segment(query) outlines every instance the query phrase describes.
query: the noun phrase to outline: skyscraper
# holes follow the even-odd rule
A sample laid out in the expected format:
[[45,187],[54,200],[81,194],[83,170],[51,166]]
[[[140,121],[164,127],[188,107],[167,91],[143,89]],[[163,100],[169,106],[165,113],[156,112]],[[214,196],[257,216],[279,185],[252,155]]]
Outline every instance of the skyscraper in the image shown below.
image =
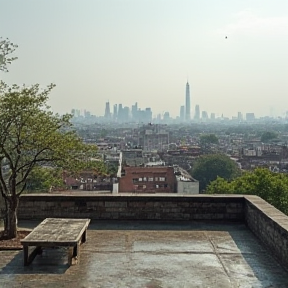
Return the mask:
[[208,119],[208,115],[207,111],[202,111],[202,120],[207,120]]
[[105,112],[104,116],[106,119],[110,119],[111,115],[110,110],[110,103],[108,102],[106,102],[105,108]]
[[132,121],[137,121],[139,117],[138,118],[137,112],[138,114],[138,104],[136,101],[135,105],[132,105],[131,114],[132,112]]
[[191,117],[190,99],[190,90],[188,81],[187,80],[186,87],[186,98],[185,113],[185,122],[190,121]]
[[123,120],[123,105],[122,104],[118,104],[118,122],[122,122]]
[[196,105],[195,108],[195,112],[194,119],[197,121],[201,120],[200,119],[200,109],[199,105]]
[[118,117],[118,112],[117,107],[118,109],[117,104],[114,104],[113,109],[113,119],[116,121]]
[[182,123],[185,119],[185,109],[184,105],[180,107],[180,120]]
[[241,112],[238,112],[238,116],[237,117],[239,121],[242,121],[243,120],[243,116]]

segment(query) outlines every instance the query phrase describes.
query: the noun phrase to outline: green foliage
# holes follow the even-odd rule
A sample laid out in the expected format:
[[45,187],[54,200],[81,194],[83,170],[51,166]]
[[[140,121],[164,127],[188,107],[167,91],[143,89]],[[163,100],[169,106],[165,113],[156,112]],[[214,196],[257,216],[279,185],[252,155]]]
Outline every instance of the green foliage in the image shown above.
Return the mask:
[[221,177],[217,176],[216,180],[212,181],[207,187],[206,192],[208,194],[233,194],[234,190],[233,188],[234,188],[232,184],[231,186],[231,182],[228,181]]
[[40,164],[54,163],[55,166],[62,167],[72,171],[80,169],[85,161],[94,155],[97,150],[95,146],[89,145],[84,145],[80,138],[77,137],[75,133],[71,128],[70,119],[70,115],[59,116],[52,113],[46,103],[48,99],[48,95],[54,86],[52,85],[41,91],[39,85],[34,85],[31,87],[24,87],[13,86],[0,95],[0,154],[1,165],[5,158],[11,170],[11,174],[7,186],[0,172],[1,188],[5,195],[9,195],[14,193],[21,194],[25,187],[27,178],[34,167]]
[[225,155],[219,154],[211,154],[209,155],[201,156],[196,162],[192,171],[192,176],[199,181],[200,191],[205,190],[207,185],[212,181],[216,180],[218,176],[223,178],[227,180],[231,180],[236,177],[240,174],[240,170],[235,162]]
[[270,141],[271,140],[276,139],[278,137],[277,133],[268,131],[266,132],[264,132],[261,137],[261,142],[265,143]]
[[258,168],[251,172],[245,172],[242,176],[235,179],[230,182],[222,178],[218,178],[210,184],[207,188],[207,193],[212,194],[231,194],[229,193],[237,194],[256,195],[262,198],[278,209],[284,213],[288,215],[288,177],[286,174],[278,173],[274,173],[267,169],[262,168]]
[[18,58],[16,57],[9,57],[9,55],[13,53],[18,46],[9,41],[9,39],[4,39],[0,37],[0,71],[8,72],[7,65],[8,64],[12,64],[10,63]]
[[116,177],[118,170],[118,165],[114,163],[110,163],[108,164],[107,165],[108,173],[111,177],[112,176]]
[[51,188],[55,187],[60,188],[64,188],[65,186],[64,182],[63,181],[63,170],[59,168],[47,167],[36,166],[31,172],[27,178],[27,183],[26,188],[27,192],[46,192],[50,191]]
[[[97,147],[93,145],[85,145],[72,129],[70,121],[71,115],[63,115],[53,114],[47,105],[48,95],[55,85],[50,84],[45,90],[40,89],[38,84],[28,87],[24,86],[20,87],[16,85],[9,87],[0,81],[0,191],[8,205],[7,219],[5,229],[11,237],[15,237],[16,233],[16,213],[20,195],[25,190],[29,176],[33,175],[32,171],[41,165],[51,165],[65,169],[74,172],[82,169],[89,160],[93,157],[97,157]],[[9,173],[4,173],[3,165],[9,166]]]
[[87,161],[82,163],[81,168],[81,170],[78,170],[76,174],[79,175],[79,171],[81,174],[81,171],[88,171],[86,170],[93,172],[93,174],[96,176],[100,176],[98,175],[104,176],[108,175],[108,171],[106,166],[104,162],[102,160],[95,158],[97,159],[89,160]]

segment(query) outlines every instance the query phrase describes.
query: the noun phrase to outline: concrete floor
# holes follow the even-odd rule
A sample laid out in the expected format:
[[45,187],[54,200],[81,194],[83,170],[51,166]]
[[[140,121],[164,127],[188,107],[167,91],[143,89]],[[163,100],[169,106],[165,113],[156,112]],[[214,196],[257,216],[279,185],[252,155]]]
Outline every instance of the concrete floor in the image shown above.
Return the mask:
[[[199,222],[191,223],[119,222],[102,222],[89,225],[87,244],[81,245],[81,255],[80,264],[69,267],[67,263],[67,252],[64,248],[44,250],[42,256],[37,256],[30,266],[24,268],[22,251],[0,251],[0,287],[67,287],[116,288],[124,287],[147,288],[222,287],[237,288],[288,287],[288,274],[260,243],[256,237],[242,224],[208,224]],[[39,223],[20,223],[24,227],[32,228]]]

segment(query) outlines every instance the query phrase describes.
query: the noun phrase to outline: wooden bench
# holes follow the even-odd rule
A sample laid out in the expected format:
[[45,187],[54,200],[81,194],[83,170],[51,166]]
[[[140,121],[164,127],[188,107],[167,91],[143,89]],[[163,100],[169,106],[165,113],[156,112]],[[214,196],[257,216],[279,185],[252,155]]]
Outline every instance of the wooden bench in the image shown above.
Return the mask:
[[[73,219],[51,218],[47,218],[38,225],[38,226],[33,229],[31,233],[24,238],[21,242],[23,246],[24,258],[24,266],[27,266],[33,261],[37,254],[42,254],[42,247],[68,247],[68,261],[69,265],[77,264],[80,260],[80,253],[79,249],[80,245],[86,241],[86,234],[90,219]],[[36,247],[29,255],[29,246],[33,246]]]

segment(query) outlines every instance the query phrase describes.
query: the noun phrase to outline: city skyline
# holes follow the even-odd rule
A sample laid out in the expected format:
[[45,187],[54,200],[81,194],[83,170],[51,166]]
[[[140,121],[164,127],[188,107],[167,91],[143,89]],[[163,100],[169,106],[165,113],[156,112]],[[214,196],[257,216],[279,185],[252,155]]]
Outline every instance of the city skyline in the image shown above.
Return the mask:
[[125,106],[121,103],[113,103],[113,110],[112,105],[110,110],[110,101],[105,103],[105,110],[103,115],[95,115],[86,109],[81,112],[78,108],[72,108],[71,112],[73,116],[79,117],[80,116],[88,117],[92,116],[103,117],[107,120],[117,122],[125,122],[134,121],[146,122],[148,123],[154,120],[164,120],[164,122],[168,120],[176,120],[181,123],[197,122],[201,120],[208,121],[206,120],[227,119],[233,120],[237,119],[240,121],[246,120],[251,121],[265,117],[278,117],[288,119],[288,111],[281,116],[269,115],[263,115],[259,117],[252,111],[244,113],[238,110],[237,115],[233,115],[229,117],[223,114],[219,115],[214,112],[209,112],[205,110],[206,109],[201,110],[199,104],[195,103],[191,107],[190,86],[187,80],[185,88],[185,105],[181,105],[180,108],[179,114],[174,117],[170,116],[170,112],[167,110],[161,113],[153,113],[151,107],[146,107],[143,109],[140,107],[138,107],[138,102],[129,106]]
[[27,84],[39,83],[43,87],[53,82],[57,86],[51,93],[49,102],[54,112],[65,113],[76,107],[81,110],[88,109],[95,115],[103,115],[103,108],[106,102],[122,103],[124,107],[136,102],[141,107],[151,107],[153,115],[162,114],[168,111],[173,118],[179,115],[179,107],[185,104],[183,85],[188,78],[192,93],[191,114],[192,119],[196,103],[202,109],[219,117],[223,115],[230,118],[240,111],[244,114],[254,112],[256,117],[269,116],[283,116],[288,109],[288,1],[278,0],[276,5],[271,1],[244,0],[236,2],[227,0],[201,2],[190,0],[140,1],[120,0],[52,1],[12,0],[1,3],[0,35],[19,45],[14,55],[20,58],[8,67],[10,73],[1,73],[1,79],[8,83]]
[[265,121],[275,119],[287,121],[288,119],[288,110],[284,116],[273,116],[265,115],[258,117],[253,111],[244,113],[238,110],[237,114],[230,117],[223,115],[217,115],[213,112],[210,113],[205,110],[201,110],[199,105],[195,105],[194,113],[190,113],[190,120],[185,119],[185,105],[180,105],[180,113],[175,117],[171,116],[169,111],[167,111],[162,114],[154,114],[151,107],[139,107],[137,102],[129,106],[125,106],[121,103],[112,104],[110,110],[110,103],[109,101],[105,103],[104,112],[99,115],[91,113],[88,109],[82,109],[72,108],[70,113],[77,119],[85,119],[103,122],[120,123],[129,123],[129,122],[153,124],[162,123],[170,124],[177,123],[191,123],[210,122],[226,120],[238,121],[239,123],[244,122]]

